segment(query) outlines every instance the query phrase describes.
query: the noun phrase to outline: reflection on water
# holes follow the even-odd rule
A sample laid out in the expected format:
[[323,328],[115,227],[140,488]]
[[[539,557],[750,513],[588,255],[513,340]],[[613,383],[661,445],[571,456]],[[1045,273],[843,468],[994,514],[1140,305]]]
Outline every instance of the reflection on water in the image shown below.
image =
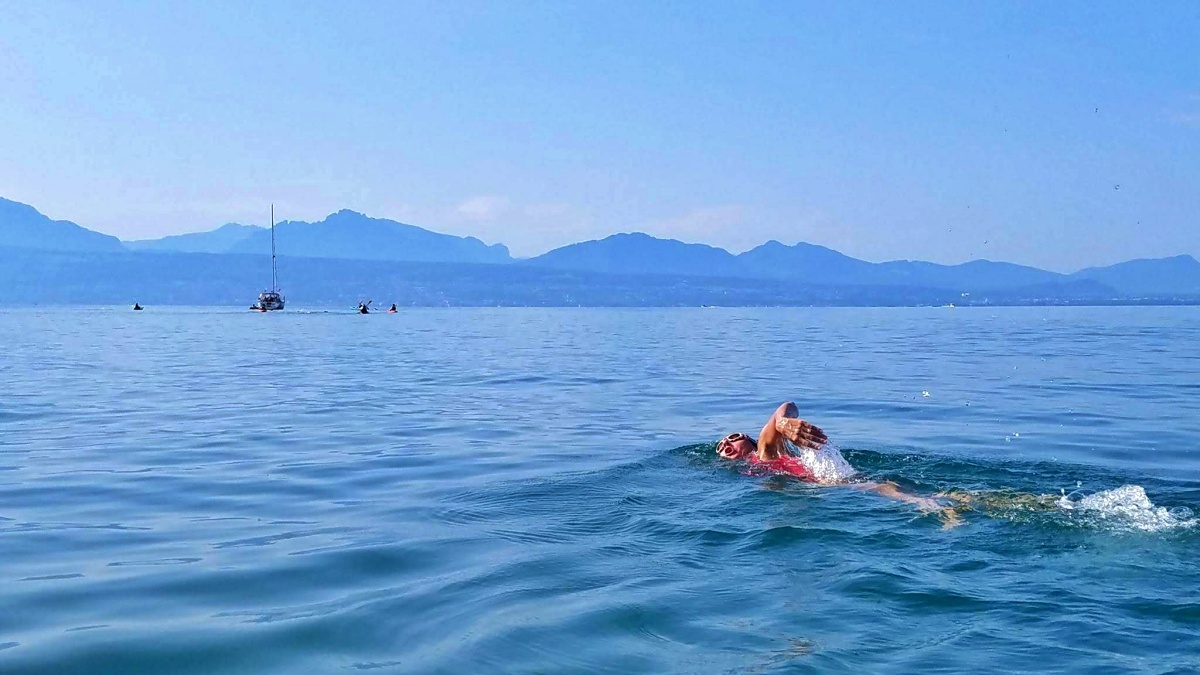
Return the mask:
[[[1200,357],[1194,353],[1200,315],[1194,308],[895,310],[426,310],[367,316],[181,309],[95,309],[0,311],[0,672],[85,672],[603,671],[962,670],[1151,670],[1200,668],[1196,508],[1200,501]],[[981,501],[953,531],[903,505],[854,490],[816,487],[778,476],[747,476],[712,454],[713,441],[731,431],[752,432],[786,398],[827,431],[862,472],[927,494],[965,490]]]

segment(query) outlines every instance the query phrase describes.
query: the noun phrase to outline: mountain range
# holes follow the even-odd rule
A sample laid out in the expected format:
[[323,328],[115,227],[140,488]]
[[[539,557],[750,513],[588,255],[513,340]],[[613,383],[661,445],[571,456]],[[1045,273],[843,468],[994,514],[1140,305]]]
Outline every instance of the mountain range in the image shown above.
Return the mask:
[[94,252],[114,252],[126,250],[119,238],[89,230],[69,221],[55,221],[43,215],[32,206],[0,198],[0,246],[38,250]]
[[[422,228],[390,220],[373,218],[350,210],[341,210],[318,222],[284,221],[276,224],[277,253],[282,256],[426,262],[506,263],[512,260],[507,248],[500,244],[490,246],[473,237],[460,237],[433,232]],[[265,228],[229,223],[215,230],[126,243],[132,249],[182,252],[259,254],[270,251],[270,232]]]
[[776,241],[771,241],[738,255],[711,246],[660,239],[639,233],[613,235],[604,239],[569,245],[529,260],[527,264],[558,269],[613,273],[661,273],[771,279],[817,285],[860,285],[926,287],[971,292],[1077,282],[1079,278],[1016,264],[978,260],[958,265],[946,265],[917,261],[868,262],[850,257],[826,247],[805,243],[788,246]]
[[[342,210],[318,222],[286,221],[276,224],[276,241],[282,267],[339,278],[343,284],[370,287],[368,269],[379,278],[406,278],[396,265],[428,264],[442,272],[489,279],[488,284],[524,284],[525,293],[549,301],[532,290],[538,280],[571,289],[552,301],[570,304],[582,293],[611,304],[676,304],[671,298],[692,297],[696,288],[756,289],[738,301],[761,304],[786,295],[803,304],[805,297],[818,304],[924,304],[932,302],[1043,302],[1200,301],[1200,264],[1191,255],[1132,261],[1065,274],[1010,263],[978,260],[956,265],[903,260],[875,263],[854,258],[825,247],[806,243],[789,246],[773,240],[736,256],[721,248],[654,237],[641,233],[625,233],[565,246],[530,259],[513,259],[506,247]],[[266,228],[229,223],[211,231],[125,242],[66,221],[54,221],[27,205],[0,199],[0,257],[36,276],[36,262],[43,259],[57,271],[50,278],[64,280],[74,259],[81,275],[89,269],[80,254],[94,254],[102,263],[91,274],[126,266],[117,276],[136,286],[136,269],[154,269],[156,274],[187,268],[197,273],[189,283],[217,286],[218,280],[199,271],[208,268],[215,275],[263,265],[256,260],[270,252],[270,233]],[[620,297],[582,291],[589,284],[625,289]],[[490,294],[502,304],[521,304],[497,289]],[[285,274],[286,286],[293,289],[307,281]],[[452,305],[452,283],[436,297]],[[340,269],[363,270],[354,283]],[[638,300],[637,287],[657,289]],[[710,299],[720,304],[730,299],[718,294]],[[316,295],[335,297],[333,290]],[[9,283],[22,284],[19,275]],[[363,266],[364,260],[382,264]]]
[[174,235],[152,240],[136,240],[123,242],[128,249],[136,251],[160,251],[221,254],[230,252],[248,239],[256,238],[264,232],[263,228],[235,223],[228,223],[212,231]]

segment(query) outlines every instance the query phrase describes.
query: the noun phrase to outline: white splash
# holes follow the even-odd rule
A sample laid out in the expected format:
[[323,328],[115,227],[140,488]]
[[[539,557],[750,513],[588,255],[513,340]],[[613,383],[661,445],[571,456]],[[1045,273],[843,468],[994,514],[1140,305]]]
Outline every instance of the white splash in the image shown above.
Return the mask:
[[849,463],[835,446],[830,443],[826,443],[818,450],[807,448],[800,449],[789,441],[789,448],[804,465],[818,482],[826,484],[843,483],[858,473]]
[[1140,485],[1126,485],[1112,490],[1102,491],[1073,500],[1070,495],[1065,495],[1057,502],[1061,508],[1090,516],[1119,529],[1155,532],[1173,529],[1184,529],[1194,527],[1197,522],[1188,509],[1169,510],[1164,507],[1157,507],[1150,500]]

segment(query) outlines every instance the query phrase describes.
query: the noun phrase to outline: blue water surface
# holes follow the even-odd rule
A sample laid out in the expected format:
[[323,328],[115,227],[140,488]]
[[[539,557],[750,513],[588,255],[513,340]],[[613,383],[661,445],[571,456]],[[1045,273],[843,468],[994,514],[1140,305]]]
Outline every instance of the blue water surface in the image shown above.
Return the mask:
[[[0,673],[618,672],[1195,672],[1200,666],[1200,453],[1200,308],[721,309],[427,309],[368,315],[290,310],[262,315],[239,309],[127,308],[0,309]],[[713,442],[729,431],[755,432],[777,404],[791,398],[869,478],[894,480],[919,493],[959,490],[1001,497],[964,514],[965,524],[951,529],[913,507],[847,487],[814,487],[786,477],[754,475],[713,455]],[[1069,495],[1062,507],[1030,508],[1017,494]]]

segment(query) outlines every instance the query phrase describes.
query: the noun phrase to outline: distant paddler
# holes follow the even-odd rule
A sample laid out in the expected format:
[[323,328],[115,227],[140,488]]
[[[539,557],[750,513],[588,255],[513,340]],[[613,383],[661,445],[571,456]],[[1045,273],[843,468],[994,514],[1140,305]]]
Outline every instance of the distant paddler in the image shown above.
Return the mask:
[[357,312],[360,314],[369,314],[369,305],[373,302],[369,300],[364,303],[360,301],[358,305]]
[[398,312],[397,305],[393,302],[390,307],[387,311],[387,313],[393,313],[393,314]]

